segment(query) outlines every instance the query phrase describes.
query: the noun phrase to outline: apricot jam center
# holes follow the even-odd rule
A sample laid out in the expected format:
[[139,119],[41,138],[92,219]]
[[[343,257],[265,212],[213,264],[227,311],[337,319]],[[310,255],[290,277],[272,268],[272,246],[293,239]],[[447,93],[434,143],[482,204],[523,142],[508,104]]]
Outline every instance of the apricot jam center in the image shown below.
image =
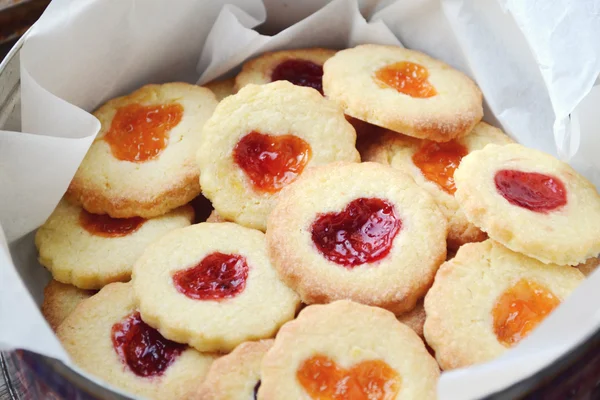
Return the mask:
[[253,131],[246,135],[238,142],[233,151],[233,157],[235,162],[245,173],[250,180],[255,190],[262,192],[273,193],[277,192],[297,178],[311,158],[312,153],[310,145],[302,139],[293,135],[269,135]]
[[438,93],[428,80],[429,74],[428,69],[419,64],[403,61],[386,66],[376,71],[375,76],[381,87],[390,87],[395,89],[399,92],[415,98],[428,98],[436,95]]
[[312,399],[325,400],[388,400],[395,399],[400,389],[401,379],[398,373],[382,360],[370,360],[361,362],[347,369],[338,366],[336,362],[325,356],[317,355],[306,360],[302,363],[297,371],[296,376],[302,387]]
[[287,80],[295,85],[314,88],[323,94],[322,84],[323,68],[322,66],[306,60],[286,60],[277,65],[277,66],[273,71],[271,77],[271,81]]
[[113,325],[111,335],[113,346],[119,357],[137,376],[146,377],[160,375],[170,366],[186,347],[185,345],[173,342],[164,338],[158,331],[152,328],[142,321],[139,312],[134,312],[119,322]]
[[440,143],[430,141],[426,141],[412,157],[413,162],[421,171],[425,178],[435,183],[448,193],[453,195],[456,190],[454,179],[454,172],[459,165],[462,158],[468,154],[466,147],[455,141]]
[[177,290],[188,297],[197,300],[221,300],[234,297],[240,293],[245,289],[249,268],[245,258],[239,255],[225,254],[219,252],[215,252],[208,255],[196,266],[176,272],[173,276],[173,281]]
[[545,213],[555,210],[563,206],[567,203],[566,190],[565,186],[558,178],[548,175],[537,173],[512,170],[500,170],[496,174],[494,179],[497,191],[509,202],[514,205],[536,212]]
[[560,304],[560,300],[551,292],[543,286],[532,281],[523,279],[507,290],[500,296],[495,305],[493,311],[493,315],[494,331],[499,341],[504,345],[508,347],[515,345],[526,336],[551,312]]
[[107,215],[92,214],[82,209],[79,216],[79,223],[85,230],[94,235],[105,237],[121,237],[137,231],[146,220],[140,217],[124,218],[113,218]]
[[178,103],[151,106],[143,106],[139,104],[130,104],[118,109],[112,121],[110,128],[103,139],[109,144],[114,157],[122,161],[143,162],[156,158],[167,145],[169,138],[168,132],[181,121],[183,114],[183,107]]
[[319,215],[312,225],[311,230],[312,239],[317,248],[325,258],[336,263],[350,268],[361,264],[374,262],[385,257],[391,249],[393,241],[400,230],[402,225],[400,218],[396,214],[394,206],[390,203],[384,200],[376,198],[359,198],[349,203],[342,211],[323,214]]

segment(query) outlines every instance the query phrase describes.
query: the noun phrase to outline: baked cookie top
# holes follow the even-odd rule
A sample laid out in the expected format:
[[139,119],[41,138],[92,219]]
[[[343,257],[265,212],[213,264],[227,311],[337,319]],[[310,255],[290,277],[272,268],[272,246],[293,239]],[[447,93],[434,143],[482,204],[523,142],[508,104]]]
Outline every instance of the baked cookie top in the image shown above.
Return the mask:
[[74,203],[82,205],[89,212],[123,218],[138,216],[149,218],[164,214],[170,210],[187,203],[200,193],[197,168],[195,164],[195,153],[204,123],[211,115],[217,103],[214,95],[209,89],[185,83],[169,83],[160,85],[147,85],[128,95],[110,100],[93,113],[101,123],[101,128],[69,187],[66,197]]
[[156,400],[183,399],[196,392],[214,358],[214,355],[202,354],[184,345],[170,341],[164,338],[155,330],[142,321],[136,307],[131,283],[114,283],[108,285],[95,295],[81,303],[65,320],[57,329],[57,336],[75,364],[84,370],[93,374],[110,384],[138,396]]
[[39,262],[51,272],[55,280],[84,289],[99,289],[112,282],[129,280],[133,264],[147,245],[171,230],[190,225],[194,218],[193,208],[185,205],[157,218],[147,219],[139,217],[113,219],[107,215],[90,214],[80,207],[61,200],[46,222],[38,230],[34,239],[39,252]]
[[487,232],[488,236],[515,251],[522,253],[546,263],[576,265],[600,254],[600,197],[593,185],[568,165],[544,153],[515,143],[503,146],[489,145],[464,157],[455,174],[456,189],[455,197],[470,222]]
[[218,80],[207,83],[204,87],[208,88],[214,93],[216,98],[219,102],[226,97],[235,93],[234,87],[235,83],[235,78],[230,78],[228,79]]
[[266,400],[283,399],[325,398],[356,399],[435,399],[439,369],[433,357],[429,354],[420,338],[408,327],[398,322],[393,314],[382,309],[342,300],[326,305],[313,305],[304,309],[297,319],[284,325],[278,333],[273,346],[264,357],[261,372],[261,384],[258,398]]
[[245,62],[240,73],[235,77],[235,87],[236,91],[249,84],[263,84],[283,80],[288,81],[296,85],[314,88],[323,94],[322,86],[323,66],[326,60],[335,54],[334,50],[319,48],[305,49],[285,50],[265,53],[252,60]]
[[294,85],[286,81],[280,81],[262,85],[247,85],[236,94],[228,97],[221,102],[204,128],[197,156],[203,194],[210,199],[214,207],[222,217],[248,227],[265,230],[267,217],[279,197],[279,191],[298,177],[309,167],[337,161],[360,161],[360,157],[355,147],[356,137],[355,131],[335,104],[325,99],[314,90]]
[[466,135],[483,116],[481,92],[470,78],[446,64],[419,52],[395,46],[367,44],[339,51],[324,64],[323,87],[326,96],[339,104],[347,115],[414,137],[439,141],[446,141]]
[[142,318],[150,325],[158,329],[165,337],[178,342],[187,343],[201,351],[230,351],[242,342],[272,337],[283,323],[293,318],[299,303],[298,295],[280,281],[268,258],[265,239],[262,232],[226,222],[220,223],[201,223],[174,231],[164,236],[147,249],[135,264],[132,279]]
[[460,164],[463,157],[475,150],[482,149],[489,143],[502,144],[509,144],[513,141],[499,129],[480,121],[468,135],[446,142],[436,142],[414,138],[388,131],[372,142],[362,154],[364,161],[374,161],[389,165],[396,169],[411,175],[417,183],[431,194],[449,222],[448,245],[451,249],[456,249],[464,243],[481,241],[486,238],[486,234],[469,222],[454,197],[455,188],[454,177],[454,171]]
[[213,363],[204,381],[199,390],[197,395],[190,399],[209,400],[249,400],[257,398],[257,391],[261,384],[260,375],[261,364],[265,353],[272,347],[273,341],[272,339],[253,342],[246,342],[239,345],[229,354],[221,357]]
[[410,311],[397,316],[398,321],[404,324],[413,330],[418,336],[424,340],[423,328],[426,317],[424,306],[424,302],[422,298],[416,304],[414,308]]
[[445,218],[429,194],[417,185],[412,178],[389,167],[375,163],[335,163],[310,170],[294,183],[282,191],[278,202],[268,220],[267,239],[271,259],[281,278],[300,295],[302,301],[309,304],[328,302],[340,299],[349,299],[365,304],[383,307],[397,314],[411,310],[431,285],[439,265],[445,260],[447,225]]
[[434,285],[426,295],[424,304],[426,313],[424,332],[427,342],[435,351],[436,357],[442,369],[454,369],[488,361],[497,357],[516,344],[532,330],[580,284],[584,277],[580,271],[572,267],[547,264],[512,251],[491,239],[484,242],[467,244],[461,247],[455,257],[441,266],[436,276]]
[[92,296],[95,292],[91,290],[86,290],[80,289],[72,285],[64,284],[53,279],[46,285],[44,292],[44,296],[41,308],[42,314],[52,329],[55,330],[63,321],[76,307],[80,303],[84,300]]

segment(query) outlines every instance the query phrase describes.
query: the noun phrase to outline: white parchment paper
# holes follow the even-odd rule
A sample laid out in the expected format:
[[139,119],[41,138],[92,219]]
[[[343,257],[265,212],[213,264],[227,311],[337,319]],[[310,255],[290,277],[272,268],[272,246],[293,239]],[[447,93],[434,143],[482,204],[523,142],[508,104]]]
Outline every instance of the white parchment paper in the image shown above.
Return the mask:
[[[313,46],[343,48],[363,43],[399,44],[426,52],[445,61],[473,77],[482,89],[486,103],[486,120],[499,125],[520,142],[564,158],[599,186],[600,182],[600,140],[595,138],[599,122],[600,88],[591,89],[600,71],[600,6],[593,0],[362,0],[309,0],[301,2],[288,0],[180,0],[176,2],[157,0],[89,0],[55,0],[32,30],[21,52],[22,133],[0,131],[0,223],[7,238],[0,234],[0,348],[25,348],[69,362],[67,356],[38,311],[43,288],[50,277],[36,260],[32,233],[48,216],[61,197],[99,127],[98,121],[88,113],[106,100],[151,82],[183,81],[204,83],[235,71],[243,61],[265,51]],[[600,274],[594,274],[529,337],[500,359],[486,364],[443,374],[438,390],[442,399],[471,399],[499,390],[530,375],[562,354],[600,326],[600,293],[595,289],[600,283]]]

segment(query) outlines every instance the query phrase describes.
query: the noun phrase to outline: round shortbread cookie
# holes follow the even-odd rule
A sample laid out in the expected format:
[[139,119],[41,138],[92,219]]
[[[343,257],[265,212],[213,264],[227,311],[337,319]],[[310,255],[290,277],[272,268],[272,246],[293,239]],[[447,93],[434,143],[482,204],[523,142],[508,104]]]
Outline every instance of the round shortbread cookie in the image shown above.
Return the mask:
[[419,337],[408,327],[398,322],[392,313],[382,309],[342,300],[326,305],[315,305],[305,308],[297,319],[284,325],[278,333],[272,348],[268,351],[263,360],[261,375],[262,382],[258,394],[259,399],[268,400],[333,398],[348,399],[360,398],[379,399],[413,399],[418,400],[435,399],[439,368]]
[[454,197],[455,186],[453,176],[454,171],[459,165],[462,158],[472,151],[484,148],[488,143],[509,144],[513,141],[499,129],[480,121],[467,136],[444,143],[440,143],[413,138],[388,131],[382,135],[362,153],[363,161],[374,161],[389,165],[396,169],[411,175],[417,183],[432,195],[449,222],[449,228],[447,241],[449,249],[456,249],[465,243],[485,240],[486,234],[469,222]]
[[241,89],[238,93],[223,100],[205,126],[197,157],[203,194],[210,199],[214,207],[223,218],[253,228],[265,230],[267,217],[279,197],[279,190],[293,181],[309,167],[340,161],[360,161],[360,157],[355,147],[356,133],[337,106],[312,90],[282,80],[264,85],[249,85]]
[[467,244],[461,247],[455,257],[441,266],[436,276],[434,284],[425,297],[426,318],[424,332],[427,342],[435,351],[436,357],[442,369],[454,369],[488,361],[499,356],[526,336],[537,324],[575,289],[585,277],[576,268],[551,264],[547,265],[521,254],[512,251],[491,239],[484,242]]
[[53,330],[56,330],[66,317],[71,314],[78,304],[84,300],[92,296],[95,292],[91,290],[83,290],[71,285],[61,283],[52,279],[44,289],[44,296],[41,308],[42,314]]
[[101,123],[101,128],[71,183],[67,192],[68,199],[93,213],[109,215],[116,218],[139,216],[149,218],[161,215],[190,201],[200,193],[195,154],[205,121],[210,117],[217,103],[214,95],[209,89],[185,83],[170,83],[161,85],[147,85],[128,95],[111,100],[99,108],[94,114]]
[[286,80],[294,84],[314,88],[323,94],[322,87],[323,65],[325,61],[334,55],[337,51],[320,48],[313,48],[311,49],[305,49],[285,50],[265,53],[252,60],[245,62],[240,73],[235,77],[235,87],[236,91],[249,84],[264,84],[280,80]]
[[366,44],[338,52],[324,64],[323,88],[326,96],[339,104],[347,115],[414,137],[439,141],[446,141],[466,135],[483,116],[482,95],[480,91],[470,78],[446,64],[419,52],[395,46]]
[[216,98],[219,102],[230,95],[235,93],[234,87],[235,83],[235,78],[230,78],[228,79],[218,80],[207,83],[204,87],[208,88],[214,93]]
[[348,299],[365,304],[382,307],[398,314],[411,310],[431,285],[438,267],[446,258],[447,221],[428,193],[417,185],[411,177],[387,166],[376,163],[336,163],[312,169],[283,191],[278,202],[268,220],[267,239],[271,259],[282,280],[299,293],[302,301],[308,304],[329,302],[341,299]]
[[272,337],[282,324],[293,318],[300,302],[297,295],[280,281],[268,258],[265,238],[262,232],[230,223],[202,223],[174,231],[164,236],[145,251],[135,264],[132,279],[141,314],[145,322],[159,330],[165,337],[178,342],[187,343],[201,351],[230,351],[242,342]]
[[131,283],[113,283],[105,287],[95,295],[81,303],[65,320],[58,328],[57,335],[63,346],[76,365],[114,386],[145,398],[161,400],[180,400],[196,393],[215,356],[201,353],[189,347],[166,340],[156,331],[141,320],[137,311]]
[[227,355],[221,357],[213,363],[207,375],[196,396],[192,396],[190,400],[194,399],[203,400],[247,400],[256,399],[257,391],[261,384],[260,375],[261,364],[265,353],[272,347],[273,341],[272,339],[253,342],[245,342],[236,347],[234,351]]
[[482,150],[474,151],[464,158],[455,173],[456,190],[455,198],[469,221],[487,233],[489,237],[516,251],[537,259],[545,263],[576,265],[600,254],[600,197],[593,185],[568,165],[551,156],[537,150],[529,149],[517,143],[503,146],[489,145]]
[[593,273],[598,267],[600,264],[600,258],[596,257],[588,259],[585,263],[584,263],[577,265],[576,268],[577,268],[587,277]]
[[423,328],[426,317],[423,301],[423,298],[416,303],[414,308],[410,311],[397,316],[397,319],[402,323],[409,327],[420,337],[424,340]]
[[214,210],[210,213],[210,214],[206,220],[206,222],[218,223],[223,222],[229,222],[223,218]]
[[183,206],[162,216],[146,220],[140,217],[121,219],[110,218],[106,215],[97,215],[88,213],[80,207],[61,200],[52,214],[36,233],[35,242],[39,252],[39,262],[50,271],[55,280],[84,289],[99,289],[112,282],[129,280],[134,262],[149,244],[171,230],[190,225],[194,218],[193,209],[189,206]]

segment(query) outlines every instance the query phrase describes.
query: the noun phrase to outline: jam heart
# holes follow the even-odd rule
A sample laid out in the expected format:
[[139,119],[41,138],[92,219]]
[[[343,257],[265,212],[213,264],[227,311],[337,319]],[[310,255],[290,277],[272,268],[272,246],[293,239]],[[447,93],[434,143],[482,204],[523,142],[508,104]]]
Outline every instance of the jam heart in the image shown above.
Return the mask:
[[513,170],[500,170],[496,174],[494,179],[497,191],[508,201],[512,204],[539,213],[546,213],[560,208],[567,203],[566,193],[566,189],[564,185],[558,178],[544,174],[532,172],[525,172]]
[[284,61],[277,65],[273,71],[271,77],[271,81],[287,80],[295,85],[314,88],[323,94],[322,84],[323,68],[322,66],[306,60],[292,60],[294,59]]
[[375,76],[381,87],[390,87],[395,89],[399,92],[415,98],[428,98],[436,95],[438,93],[428,80],[429,74],[428,69],[419,64],[404,61],[388,65],[376,71]]
[[79,216],[79,220],[80,224],[85,230],[94,235],[105,237],[121,237],[137,231],[146,220],[140,217],[124,218],[113,218],[107,215],[92,214],[82,209]]
[[233,151],[233,157],[235,162],[245,173],[250,180],[255,190],[262,192],[275,193],[296,179],[302,172],[311,157],[311,147],[305,140],[293,135],[269,135],[253,131],[246,135],[238,142]]
[[402,225],[400,218],[396,215],[394,206],[385,200],[374,198],[359,198],[349,203],[342,211],[319,215],[310,228],[313,242],[322,255],[329,260],[347,267],[354,267],[361,264],[375,262],[385,257],[391,249],[393,241],[400,230]]
[[382,360],[370,360],[361,362],[348,369],[338,366],[336,362],[325,356],[317,355],[304,361],[297,371],[297,378],[303,388],[312,399],[321,400],[388,400],[395,399],[400,389],[401,379],[398,373]]
[[456,191],[454,179],[454,172],[459,165],[463,157],[469,153],[466,147],[454,141],[439,143],[431,141],[426,141],[412,157],[413,162],[421,171],[425,178],[439,185],[447,193],[452,194]]

